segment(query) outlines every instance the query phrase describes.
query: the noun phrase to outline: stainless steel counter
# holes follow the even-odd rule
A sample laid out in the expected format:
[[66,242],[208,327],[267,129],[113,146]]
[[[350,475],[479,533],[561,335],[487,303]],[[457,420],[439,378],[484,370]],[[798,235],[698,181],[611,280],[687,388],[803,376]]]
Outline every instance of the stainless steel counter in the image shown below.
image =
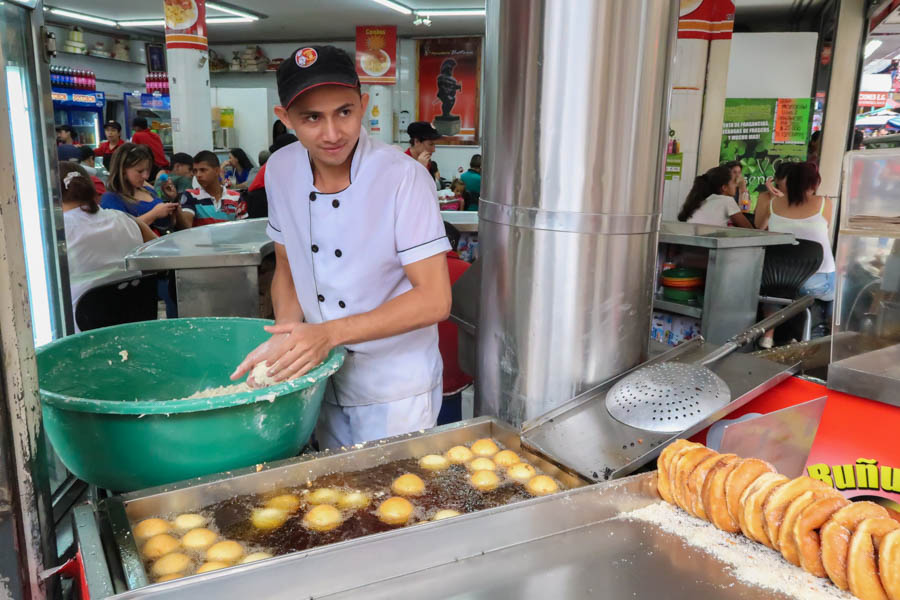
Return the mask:
[[477,211],[441,211],[441,216],[444,221],[453,225],[461,232],[477,232],[479,221]]
[[704,225],[676,222],[662,222],[660,230],[659,239],[660,243],[669,243],[717,249],[749,247],[762,247],[770,245],[789,244],[795,241],[794,235],[734,227],[727,227],[723,228]]

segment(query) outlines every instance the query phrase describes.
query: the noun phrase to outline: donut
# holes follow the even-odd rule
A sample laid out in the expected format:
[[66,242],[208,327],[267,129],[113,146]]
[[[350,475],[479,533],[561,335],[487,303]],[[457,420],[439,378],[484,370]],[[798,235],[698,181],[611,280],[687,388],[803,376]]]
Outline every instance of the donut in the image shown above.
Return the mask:
[[494,455],[493,460],[497,467],[504,468],[511,466],[521,461],[520,457],[513,450],[503,450]]
[[790,504],[798,497],[807,491],[828,489],[824,483],[806,476],[800,476],[777,488],[767,499],[763,507],[764,519],[766,526],[767,538],[771,541],[773,549],[780,550],[779,543],[779,535],[781,526],[784,520],[785,514]]
[[490,470],[479,470],[472,473],[469,479],[471,485],[480,491],[486,492],[496,489],[499,485],[500,479],[494,471]]
[[740,460],[739,458],[728,456],[716,464],[709,472],[704,482],[701,495],[703,508],[710,522],[723,531],[734,533],[740,531],[739,521],[732,518],[727,508],[725,497],[725,481]]
[[853,534],[850,542],[847,565],[847,576],[850,592],[861,600],[890,600],[879,576],[879,567],[877,559],[877,551],[884,536],[894,531],[900,530],[900,523],[888,517],[866,519],[860,523]]
[[785,560],[796,566],[800,566],[799,556],[799,552],[794,535],[794,527],[799,517],[803,510],[817,500],[823,494],[820,491],[808,490],[796,497],[790,504],[784,514],[783,520],[778,535],[777,546]]
[[336,504],[342,495],[341,491],[331,488],[318,488],[306,495],[306,501],[310,504],[314,505],[325,504]]
[[174,519],[173,524],[174,528],[180,532],[185,532],[194,529],[203,527],[207,524],[208,520],[206,517],[200,514],[192,513],[180,514]]
[[701,446],[700,448],[692,448],[681,454],[670,466],[670,483],[673,497],[677,505],[688,512],[689,501],[686,497],[686,483],[687,479],[698,465],[706,459],[717,454],[713,451],[705,447]]
[[181,574],[189,568],[192,563],[192,559],[185,554],[178,552],[173,552],[162,557],[155,561],[151,567],[151,574],[155,577],[160,578],[175,574]]
[[303,516],[303,525],[310,529],[321,532],[326,532],[334,529],[340,526],[343,520],[340,511],[330,504],[321,504],[315,506]]
[[705,448],[703,445],[691,443],[683,446],[671,454],[667,462],[666,473],[666,479],[669,490],[669,494],[671,498],[671,503],[677,504],[676,491],[676,472],[677,466],[682,456],[691,450]]
[[435,454],[430,454],[424,456],[419,459],[418,463],[421,468],[431,471],[439,471],[447,469],[450,465],[450,461],[443,456]]
[[183,536],[182,540],[182,544],[186,549],[196,551],[204,551],[216,542],[218,537],[216,533],[206,528],[198,528],[190,531]]
[[475,456],[490,458],[499,452],[499,448],[493,440],[489,438],[484,438],[476,441],[471,445],[471,451]]
[[881,540],[879,548],[879,571],[881,582],[890,600],[900,600],[900,531],[895,530],[886,534]]
[[763,511],[763,507],[768,496],[778,487],[789,481],[787,477],[778,473],[764,472],[749,486],[745,490],[741,500],[742,510],[739,519],[740,527],[745,536],[772,548],[773,544],[769,539],[766,529]]
[[801,567],[808,572],[818,577],[826,577],[827,575],[822,564],[822,551],[819,530],[831,517],[838,510],[850,504],[848,500],[839,495],[827,496],[814,501],[802,511],[794,526],[794,538],[797,548]]
[[700,445],[685,439],[677,439],[662,450],[657,461],[657,470],[658,474],[657,489],[661,497],[668,503],[674,503],[671,493],[671,488],[668,476],[668,467],[673,456],[679,451],[686,446],[700,446]]
[[139,542],[160,534],[171,532],[172,528],[171,524],[167,521],[157,518],[151,518],[139,522],[133,529],[133,534],[135,538]]
[[419,496],[425,492],[425,484],[423,480],[415,474],[407,473],[394,480],[391,487],[392,492],[399,496]]
[[710,472],[718,463],[730,457],[736,458],[735,454],[727,454],[725,455],[714,453],[698,464],[687,479],[685,483],[685,489],[684,494],[686,501],[688,512],[699,518],[706,520],[710,520],[704,508],[702,495],[704,483]]
[[388,525],[401,525],[407,523],[412,515],[414,508],[412,504],[404,498],[400,497],[390,497],[380,504],[376,512],[378,518]]
[[545,475],[538,475],[529,480],[526,485],[526,489],[532,496],[542,496],[551,494],[556,492],[559,488],[558,484],[551,478]]
[[370,499],[368,495],[362,492],[356,491],[351,491],[342,495],[338,502],[338,507],[347,510],[356,510],[366,508],[370,503]]
[[444,509],[436,512],[432,518],[433,521],[437,521],[458,516],[462,513],[455,510],[449,509]]
[[474,456],[471,450],[464,446],[454,446],[447,451],[444,456],[452,464],[463,464],[471,460]]
[[206,551],[206,559],[210,562],[224,562],[230,564],[237,562],[244,554],[244,549],[237,541],[227,540],[215,544]]
[[288,512],[279,508],[254,508],[251,513],[251,523],[257,529],[263,531],[268,531],[276,529],[282,526],[287,520],[289,516]]
[[215,570],[221,569],[230,566],[229,564],[224,562],[218,561],[211,561],[203,563],[197,570],[195,574],[200,574]]
[[248,555],[241,560],[239,564],[245,564],[262,560],[272,558],[272,555],[266,552],[255,552]]
[[530,464],[524,463],[517,463],[507,468],[506,473],[507,477],[519,483],[525,483],[536,475],[536,471]]
[[149,560],[154,560],[159,558],[176,550],[181,544],[179,540],[168,534],[159,534],[149,539],[144,545],[141,552],[144,557]]
[[301,501],[299,497],[293,494],[282,494],[269,499],[265,504],[266,509],[267,508],[279,509],[288,513],[294,513],[298,511],[301,505]]
[[727,508],[732,518],[739,522],[742,508],[741,503],[741,498],[745,490],[763,473],[773,473],[777,470],[766,461],[754,458],[746,458],[739,461],[726,480],[725,485],[725,493]]
[[888,512],[884,507],[869,501],[861,501],[852,503],[834,512],[829,521],[822,526],[820,533],[822,564],[827,575],[836,586],[844,590],[848,590],[847,569],[848,555],[851,537],[860,522],[869,518],[883,518],[888,517]]

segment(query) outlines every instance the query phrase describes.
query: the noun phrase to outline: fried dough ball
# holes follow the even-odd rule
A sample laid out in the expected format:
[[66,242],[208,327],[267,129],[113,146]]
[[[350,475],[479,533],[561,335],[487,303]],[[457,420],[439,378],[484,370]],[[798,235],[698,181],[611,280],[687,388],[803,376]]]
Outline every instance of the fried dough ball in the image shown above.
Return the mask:
[[504,450],[497,453],[492,460],[499,468],[505,468],[521,462],[521,458],[513,450]]
[[171,524],[167,521],[157,518],[152,518],[141,521],[133,529],[133,533],[136,540],[139,541],[145,540],[157,535],[170,532],[172,528]]
[[280,509],[288,513],[294,513],[300,508],[301,504],[300,498],[293,494],[282,494],[269,499],[265,504],[266,508]]
[[358,491],[353,491],[343,494],[338,502],[338,507],[347,510],[354,510],[366,508],[370,503],[370,497],[365,493]]
[[492,471],[496,470],[497,466],[491,459],[482,457],[478,457],[466,464],[467,468],[471,471],[487,470]]
[[203,527],[207,524],[208,520],[206,517],[200,514],[192,513],[177,515],[173,522],[174,528],[180,532],[184,532]]
[[203,564],[197,569],[196,574],[200,574],[228,567],[231,566],[227,563],[219,561],[210,561]]
[[265,552],[255,552],[248,555],[241,560],[239,564],[245,564],[262,560],[272,558],[272,554]]
[[320,504],[311,509],[303,518],[303,524],[307,527],[316,531],[323,532],[329,531],[334,529],[341,525],[342,521],[342,516],[339,510],[330,504]]
[[529,493],[535,496],[541,496],[555,493],[559,488],[558,484],[551,478],[545,475],[537,475],[529,480],[526,485],[526,488]]
[[447,469],[450,465],[450,461],[443,456],[435,454],[428,454],[419,459],[418,463],[421,468],[431,471],[439,471]]
[[175,552],[166,555],[160,558],[153,563],[151,567],[151,574],[155,577],[160,578],[175,574],[181,574],[189,568],[192,563],[192,559],[184,553]]
[[463,464],[472,459],[474,455],[470,449],[464,446],[454,446],[445,453],[445,456],[450,463],[455,464]]
[[509,478],[520,483],[525,483],[537,474],[534,467],[526,463],[518,463],[507,468],[506,474]]
[[190,531],[185,534],[182,539],[182,544],[186,549],[198,551],[204,551],[216,542],[218,537],[216,533],[206,528],[198,528]]
[[224,562],[230,564],[236,563],[244,554],[244,549],[237,541],[227,540],[215,544],[208,549],[206,553],[206,559],[210,562]]
[[490,458],[499,452],[499,448],[493,440],[489,438],[484,438],[476,441],[472,444],[471,449],[472,453],[477,456]]
[[331,488],[319,488],[309,493],[306,497],[307,503],[314,505],[325,504],[336,505],[342,495],[342,491]]
[[437,521],[461,515],[461,513],[455,510],[449,509],[443,509],[436,512],[432,518],[432,521]]
[[262,531],[268,531],[276,529],[280,527],[286,522],[289,515],[287,511],[277,508],[253,508],[251,515],[251,521],[254,527]]
[[418,496],[425,492],[425,485],[423,480],[415,474],[408,473],[396,478],[392,484],[391,489],[396,495],[405,496]]
[[480,470],[473,472],[469,479],[471,484],[477,489],[481,491],[491,491],[497,488],[500,483],[500,479],[494,471],[490,470]]
[[379,519],[388,524],[393,525],[399,525],[407,523],[412,515],[414,508],[412,504],[404,498],[395,496],[389,498],[380,504],[376,512]]
[[143,555],[146,559],[153,560],[157,559],[176,550],[181,544],[179,540],[168,534],[159,534],[149,539],[144,545],[141,551]]

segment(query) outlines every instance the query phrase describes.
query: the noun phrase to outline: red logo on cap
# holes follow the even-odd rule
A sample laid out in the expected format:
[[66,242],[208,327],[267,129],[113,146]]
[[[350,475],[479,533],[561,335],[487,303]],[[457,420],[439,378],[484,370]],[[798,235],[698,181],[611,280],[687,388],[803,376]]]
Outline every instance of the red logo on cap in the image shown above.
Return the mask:
[[317,52],[314,48],[306,47],[296,52],[295,57],[295,61],[298,67],[305,68],[309,67],[315,63],[318,57]]

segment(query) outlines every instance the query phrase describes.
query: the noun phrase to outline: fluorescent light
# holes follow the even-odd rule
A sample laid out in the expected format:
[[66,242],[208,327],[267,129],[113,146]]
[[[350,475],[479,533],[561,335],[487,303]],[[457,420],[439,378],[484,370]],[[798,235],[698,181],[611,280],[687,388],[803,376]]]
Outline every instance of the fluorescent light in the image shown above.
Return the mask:
[[257,21],[258,17],[249,13],[231,8],[214,2],[206,2],[206,7],[238,17],[242,17],[246,20]]
[[429,10],[417,10],[415,14],[430,17],[437,16],[485,16],[487,10],[483,9],[447,9]]
[[371,0],[374,2],[391,9],[401,13],[405,15],[410,15],[413,11],[407,7],[391,0]]
[[145,19],[143,20],[136,20],[120,21],[116,24],[122,27],[146,27],[161,26],[161,27],[165,25],[165,19]]
[[864,51],[864,57],[866,58],[870,56],[876,50],[882,45],[882,40],[873,39],[866,44]]
[[254,18],[252,19],[242,17],[207,17],[206,22],[208,24],[218,24],[241,23],[251,23],[259,19]]
[[80,13],[72,12],[64,9],[52,8],[50,12],[57,15],[79,20],[115,27],[117,22],[111,20],[92,16]]

